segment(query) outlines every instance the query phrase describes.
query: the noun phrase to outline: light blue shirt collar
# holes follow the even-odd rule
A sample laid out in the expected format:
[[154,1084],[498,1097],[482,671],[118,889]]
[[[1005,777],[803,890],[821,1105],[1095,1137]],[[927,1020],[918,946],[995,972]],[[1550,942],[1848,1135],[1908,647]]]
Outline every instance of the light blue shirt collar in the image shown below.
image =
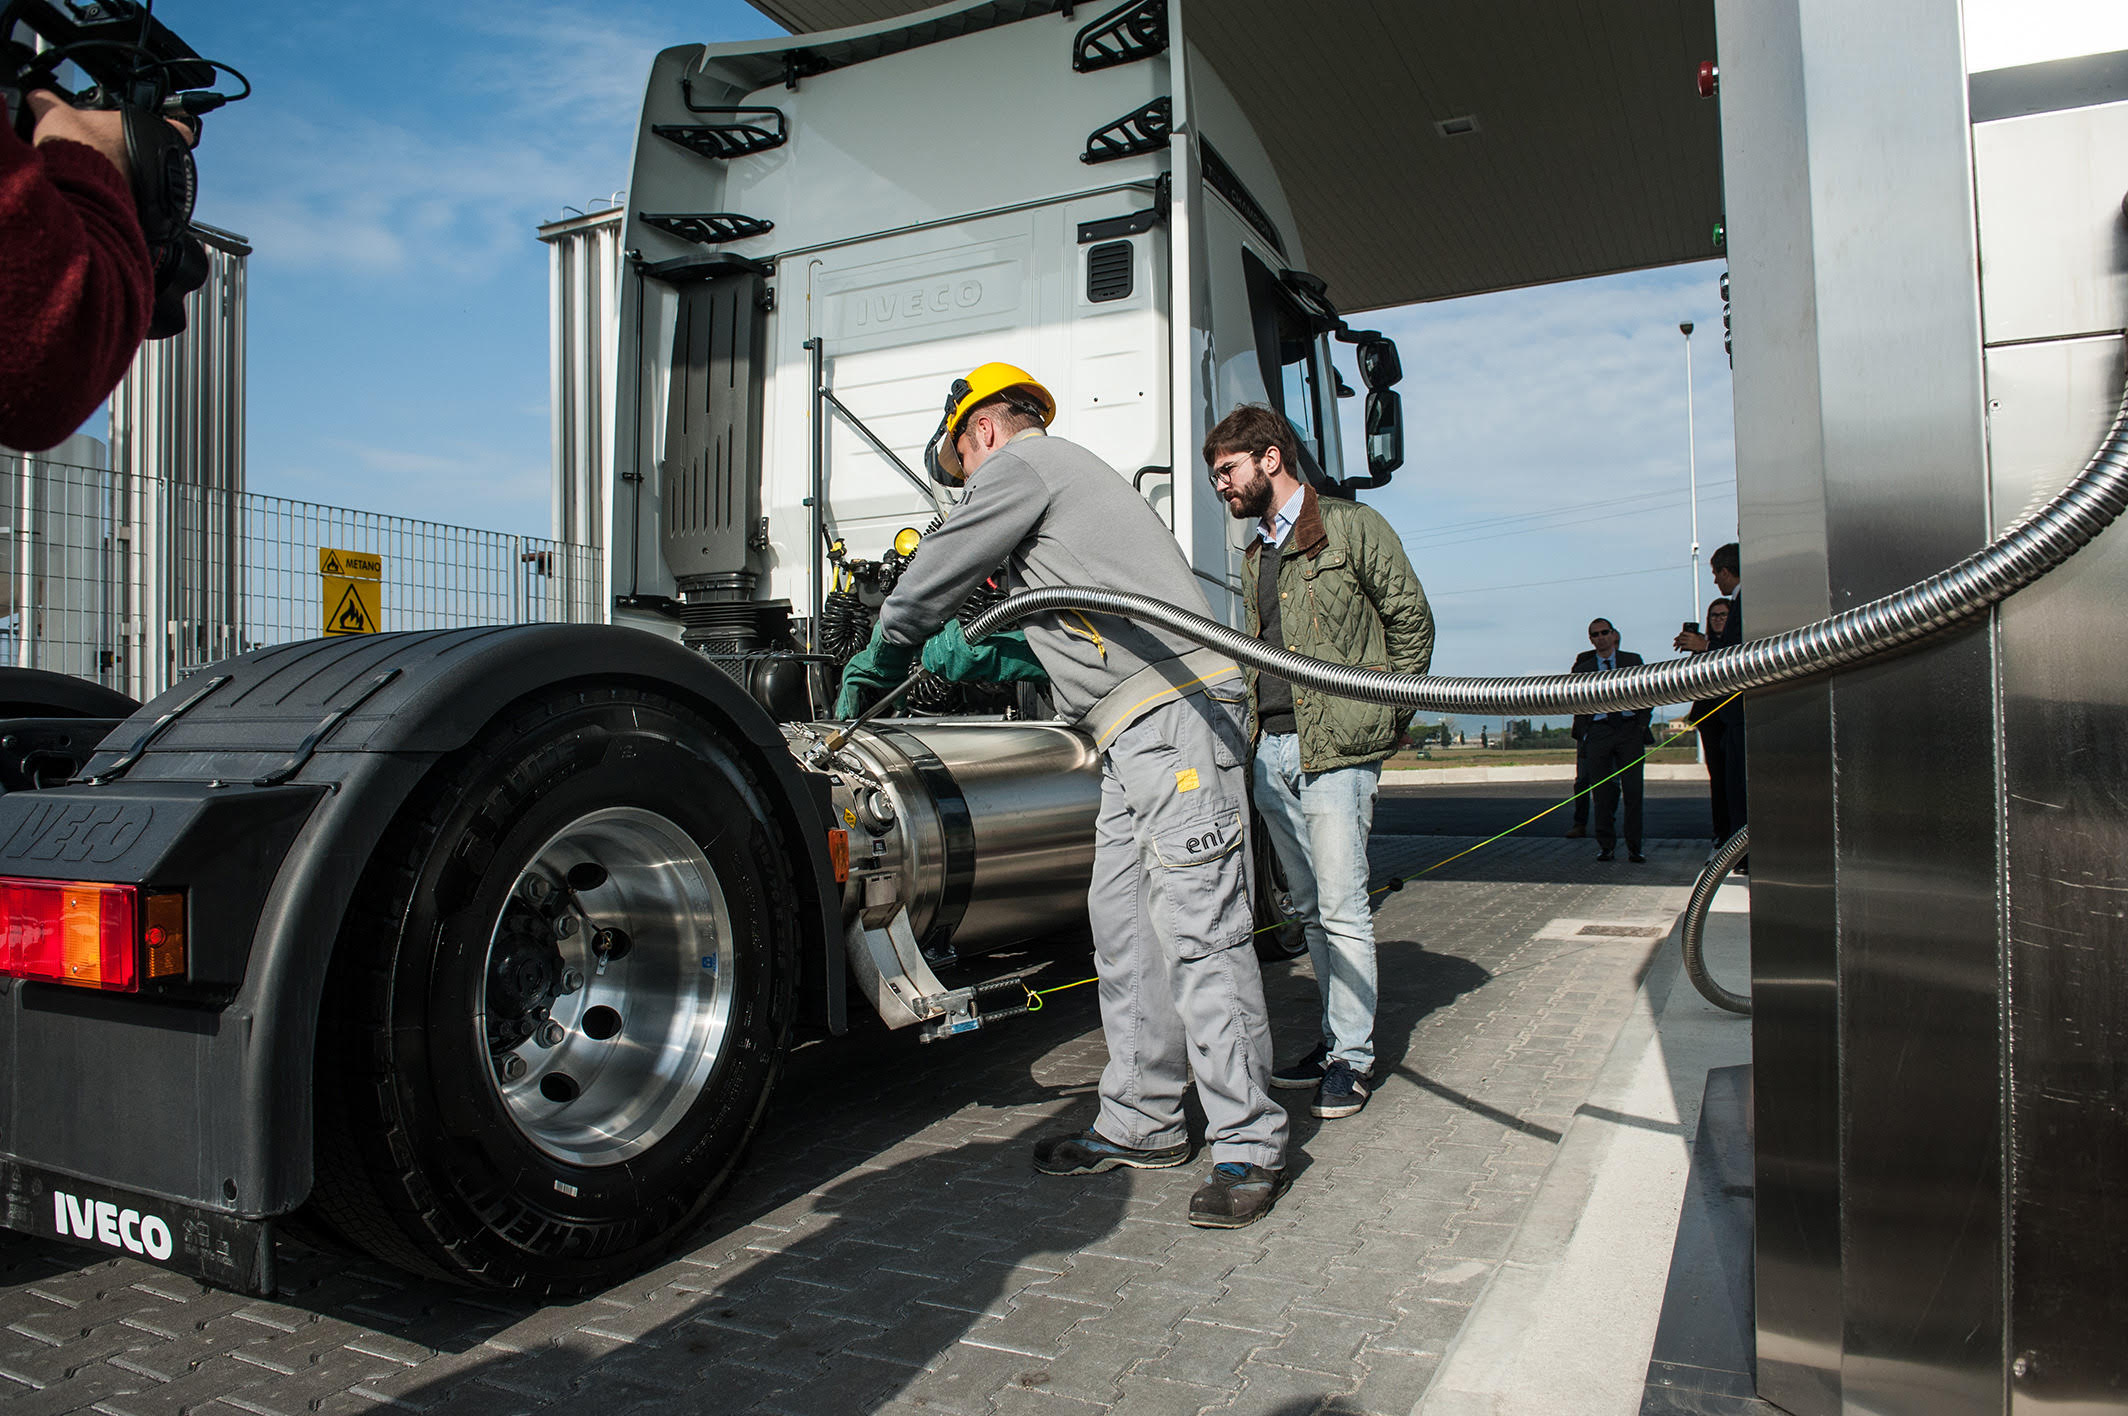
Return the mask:
[[1257,524],[1257,534],[1261,540],[1275,547],[1283,543],[1296,523],[1304,502],[1306,486],[1298,487],[1275,511],[1271,525],[1267,527],[1261,519]]

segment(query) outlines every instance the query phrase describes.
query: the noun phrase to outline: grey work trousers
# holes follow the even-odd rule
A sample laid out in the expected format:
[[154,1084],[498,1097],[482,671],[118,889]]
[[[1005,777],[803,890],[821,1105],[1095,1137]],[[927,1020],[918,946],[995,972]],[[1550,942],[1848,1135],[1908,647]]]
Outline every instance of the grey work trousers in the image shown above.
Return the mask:
[[[1101,1014],[1109,1058],[1100,1081],[1099,1134],[1119,1144],[1145,1149],[1186,1140],[1182,1097],[1193,1072],[1205,1115],[1212,1158],[1279,1169],[1284,1163],[1289,1118],[1267,1089],[1272,1062],[1266,1009],[1253,941],[1245,774],[1246,741],[1238,703],[1198,694],[1152,708],[1117,735],[1105,753],[1089,910],[1094,933]],[[1238,679],[1215,690],[1241,690]]]

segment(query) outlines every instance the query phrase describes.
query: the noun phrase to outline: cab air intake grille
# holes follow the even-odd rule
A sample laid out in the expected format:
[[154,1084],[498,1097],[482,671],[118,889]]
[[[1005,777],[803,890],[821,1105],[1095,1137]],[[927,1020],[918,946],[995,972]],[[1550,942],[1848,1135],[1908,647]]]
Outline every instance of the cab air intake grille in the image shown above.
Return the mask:
[[1096,303],[1125,299],[1133,293],[1134,285],[1133,244],[1127,240],[1094,245],[1089,251],[1087,265],[1087,299]]

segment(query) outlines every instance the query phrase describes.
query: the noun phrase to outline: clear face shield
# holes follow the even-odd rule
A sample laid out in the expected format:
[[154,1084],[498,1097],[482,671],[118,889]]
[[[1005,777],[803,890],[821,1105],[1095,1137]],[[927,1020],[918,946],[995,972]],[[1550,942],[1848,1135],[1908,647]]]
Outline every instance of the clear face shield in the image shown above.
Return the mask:
[[935,483],[948,488],[959,488],[965,482],[965,473],[956,446],[956,439],[952,425],[955,412],[972,389],[965,379],[956,380],[946,399],[940,425],[927,445],[925,459],[927,471]]

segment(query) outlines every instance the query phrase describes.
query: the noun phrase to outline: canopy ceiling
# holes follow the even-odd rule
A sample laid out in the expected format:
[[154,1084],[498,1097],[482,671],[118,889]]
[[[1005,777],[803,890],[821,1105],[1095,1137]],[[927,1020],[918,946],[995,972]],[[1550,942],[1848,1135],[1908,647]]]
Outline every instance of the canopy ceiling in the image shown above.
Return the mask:
[[[1283,175],[1312,270],[1326,280],[1337,307],[1352,312],[1713,257],[1721,206],[1717,106],[1694,91],[1697,65],[1715,56],[1711,0],[1216,0],[1185,12],[1185,30],[1237,97]],[[801,34],[891,20],[933,7],[916,0],[751,0],[768,17]],[[1029,7],[1023,2],[980,7],[990,24]],[[1474,117],[1475,131],[1448,136],[1436,125]],[[1091,21],[1109,7],[1081,2],[1073,15]]]

